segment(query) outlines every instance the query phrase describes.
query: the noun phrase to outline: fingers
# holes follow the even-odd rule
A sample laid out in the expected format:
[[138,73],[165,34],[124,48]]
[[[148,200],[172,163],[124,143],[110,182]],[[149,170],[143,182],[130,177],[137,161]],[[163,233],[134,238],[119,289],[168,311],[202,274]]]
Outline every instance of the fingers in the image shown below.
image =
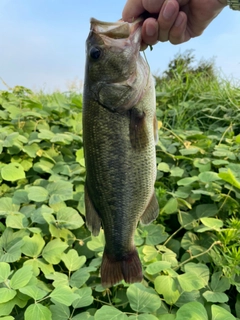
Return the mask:
[[166,0],[162,6],[157,20],[153,18],[149,18],[145,20],[143,25],[142,32],[142,38],[145,43],[149,45],[154,45],[158,40],[163,42],[169,40],[171,43],[176,44],[183,42],[184,37],[184,32],[186,28],[186,23],[187,21],[186,16],[183,12],[179,12],[179,3],[175,0]]
[[145,10],[145,9],[143,5],[142,0],[128,0],[124,8],[122,13],[122,17],[124,21],[131,22],[136,18],[142,14]]
[[143,8],[144,6],[145,10],[151,14],[158,14],[160,11],[165,0],[142,0]]
[[142,41],[147,44],[149,45],[153,45],[157,43],[158,39],[158,29],[159,29],[157,20],[153,18],[149,18],[145,20],[142,27]]
[[191,38],[190,34],[187,29],[187,16],[185,12],[180,11],[174,24],[171,29],[169,33],[169,41],[173,44],[179,44],[187,41]]
[[[187,31],[187,17],[186,13],[178,10],[180,10],[179,6],[190,1],[188,0],[128,0],[124,8],[122,16],[125,21],[131,22],[135,19],[140,15],[146,11],[153,15],[153,17],[148,18],[144,21],[142,29],[142,48],[144,48],[146,43],[148,45],[153,45],[160,41],[164,42],[169,40],[172,44],[178,44],[186,41],[190,39],[189,33]],[[158,14],[158,19],[154,18],[155,14]]]
[[168,0],[166,1],[165,1],[160,12],[158,19],[159,28],[158,35],[158,39],[163,42],[169,40],[169,33],[176,20],[179,13],[179,5],[177,1],[175,0]]
[[151,14],[158,14],[160,11],[163,4],[165,0],[128,0],[124,8],[122,13],[122,17],[124,21],[131,22],[146,11]]

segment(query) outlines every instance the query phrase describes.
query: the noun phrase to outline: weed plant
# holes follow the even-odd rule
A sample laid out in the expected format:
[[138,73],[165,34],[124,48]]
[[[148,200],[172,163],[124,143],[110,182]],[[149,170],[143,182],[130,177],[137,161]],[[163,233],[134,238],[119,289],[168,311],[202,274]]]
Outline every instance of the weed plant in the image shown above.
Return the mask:
[[193,54],[189,52],[174,58],[163,77],[156,77],[157,101],[157,111],[159,127],[159,140],[156,150],[158,171],[155,187],[160,206],[159,219],[147,226],[138,226],[135,236],[135,241],[143,267],[144,281],[129,285],[122,282],[108,289],[101,287],[99,272],[104,244],[103,230],[98,237],[92,237],[85,224],[84,192],[85,168],[82,145],[82,96],[75,92],[46,94],[42,92],[37,94],[21,86],[0,93],[0,319],[82,320],[88,319],[105,320],[135,319],[142,320],[227,320],[240,319],[240,179],[239,88],[215,76],[213,63],[202,62],[193,67]]

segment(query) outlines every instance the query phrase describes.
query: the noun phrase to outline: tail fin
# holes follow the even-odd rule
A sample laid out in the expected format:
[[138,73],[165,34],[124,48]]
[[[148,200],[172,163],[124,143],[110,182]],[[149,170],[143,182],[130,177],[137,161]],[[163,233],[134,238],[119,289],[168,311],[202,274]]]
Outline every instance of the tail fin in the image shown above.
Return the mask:
[[117,260],[109,255],[104,251],[102,262],[101,271],[101,278],[102,286],[109,287],[119,282],[124,279],[127,283],[131,283],[138,282],[142,281],[143,276],[142,275],[142,268],[140,260],[136,249],[132,250],[134,251],[129,252],[123,256],[121,260]]

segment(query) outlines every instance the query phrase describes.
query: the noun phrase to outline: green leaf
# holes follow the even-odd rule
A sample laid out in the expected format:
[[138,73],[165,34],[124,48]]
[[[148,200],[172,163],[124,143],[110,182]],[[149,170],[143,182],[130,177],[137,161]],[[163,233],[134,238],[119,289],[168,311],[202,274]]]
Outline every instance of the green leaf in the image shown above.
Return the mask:
[[52,315],[52,320],[68,320],[70,316],[70,311],[68,307],[62,304],[58,303],[54,304],[49,307],[51,311]]
[[221,166],[229,164],[229,161],[221,159],[220,160],[216,160],[212,161],[213,164],[217,166]]
[[96,237],[92,236],[90,241],[87,242],[87,246],[91,251],[98,252],[102,252],[104,248],[105,244],[105,240],[103,230],[100,230],[100,232],[98,236]]
[[21,249],[24,254],[30,257],[36,258],[40,255],[45,244],[45,242],[40,234],[35,234],[31,237],[27,236],[23,238],[23,244],[22,249]]
[[159,297],[156,293],[151,287],[147,288],[143,285],[141,283],[137,283],[129,286],[127,290],[127,295],[131,308],[136,311],[139,312],[153,313],[155,311],[161,306],[161,301]]
[[27,192],[24,190],[17,190],[16,192],[15,190],[12,200],[13,204],[19,205],[21,204],[25,204],[29,203],[29,198],[28,200]]
[[[162,255],[162,259],[163,261],[167,261],[170,262],[172,267],[174,267],[178,265],[178,260],[177,262],[176,255],[177,257],[176,253],[166,247],[167,246],[162,245],[158,245],[157,248]],[[175,272],[174,273],[175,275]]]
[[166,205],[165,205],[161,211],[161,215],[163,213],[170,214],[175,213],[177,211],[178,207],[178,203],[177,199],[173,198],[169,199]]
[[35,285],[30,285],[32,286],[27,286],[19,289],[19,291],[28,296],[34,299],[34,300],[38,300],[43,298],[44,297],[48,294],[48,292],[43,290],[37,286]]
[[16,303],[16,297],[11,300],[5,303],[0,303],[0,316],[3,316],[11,314],[12,311]]
[[76,153],[76,161],[80,163],[81,166],[85,167],[85,162],[83,149],[79,149]]
[[199,180],[202,182],[207,183],[215,181],[220,180],[220,178],[218,174],[214,172],[210,171],[205,171],[207,172],[203,172],[198,175]]
[[[134,320],[157,320],[159,319],[155,316],[150,314],[141,314],[139,315],[133,315],[128,318]],[[162,320],[162,317],[161,318]]]
[[178,167],[172,167],[170,171],[171,175],[171,177],[182,177],[184,173],[184,170]]
[[170,168],[168,164],[163,162],[161,162],[160,164],[159,162],[157,169],[160,171],[166,172],[170,172]]
[[161,314],[159,319],[158,317],[159,320],[175,320],[176,319],[176,315],[174,314]]
[[73,137],[69,134],[61,133],[56,134],[50,141],[53,143],[57,143],[58,142],[63,144],[67,144],[66,145],[71,143],[73,141]]
[[202,304],[198,302],[189,302],[181,307],[177,312],[175,320],[208,320],[208,316],[206,310]]
[[37,143],[33,143],[30,145],[23,146],[23,152],[25,152],[29,157],[34,158],[37,156],[37,153],[40,149],[39,145]]
[[55,280],[54,281],[52,284],[56,289],[56,287],[69,286],[69,280],[67,275],[59,272],[55,272],[47,275],[46,274],[46,278],[51,280]]
[[0,288],[0,294],[1,300],[0,300],[1,302],[0,303],[4,303],[9,301],[13,299],[16,295],[18,293],[14,290],[7,288]]
[[198,181],[198,177],[196,176],[192,176],[194,177],[184,178],[182,179],[177,182],[178,185],[181,186],[186,186],[192,184],[194,182]]
[[40,129],[40,131],[39,129],[40,133],[38,133],[38,138],[45,140],[49,140],[53,138],[55,135],[52,131],[44,129]]
[[63,253],[61,258],[65,265],[69,271],[75,271],[82,267],[86,261],[86,257],[84,256],[80,256],[79,258],[77,251],[73,249],[70,249],[67,254]]
[[218,175],[221,179],[229,183],[233,186],[239,189],[240,189],[240,181],[238,180],[237,180],[236,176],[235,176],[233,171],[230,169],[228,169],[227,172],[220,172]]
[[127,315],[123,313],[119,310],[113,307],[109,306],[102,306],[95,314],[95,320],[126,320],[128,319]]
[[8,263],[4,262],[0,262],[0,283],[5,282],[7,280],[11,273],[10,265]]
[[72,230],[80,228],[84,223],[83,219],[82,218],[78,212],[75,209],[68,207],[60,209],[57,213],[57,222],[60,227]]
[[211,309],[212,313],[212,320],[236,320],[236,318],[228,312],[228,311],[221,307],[216,305],[212,305]]
[[147,266],[146,271],[148,274],[152,275],[156,274],[160,272],[171,268],[171,263],[167,261],[157,261],[155,262],[154,262]]
[[144,255],[144,261],[148,262],[156,258],[158,254],[158,251],[154,248],[156,247],[150,246],[144,246],[142,251]]
[[201,172],[203,172],[210,171],[211,169],[211,163],[210,159],[206,158],[200,159],[198,158],[194,160],[194,166],[200,169],[198,170]]
[[218,292],[207,291],[203,293],[203,297],[208,301],[206,302],[220,303],[224,303],[228,301],[229,300],[228,296],[224,293]]
[[5,165],[1,170],[1,174],[3,179],[7,181],[15,181],[26,178],[25,177],[25,173],[23,167],[18,163],[12,163]]
[[239,319],[240,316],[240,294],[238,293],[235,306],[236,314]]
[[6,215],[11,214],[18,213],[19,207],[19,205],[13,204],[12,199],[13,198],[3,197],[1,198],[0,199],[0,215]]
[[78,295],[78,299],[75,300],[72,305],[75,309],[78,308],[82,308],[90,305],[94,302],[93,301],[92,291],[90,287],[85,287],[87,288],[82,288],[75,291],[73,292]]
[[197,218],[209,217],[214,216],[218,213],[218,207],[214,204],[204,204],[196,206],[196,214]]
[[62,254],[68,247],[68,245],[59,239],[55,239],[47,243],[42,252],[42,255],[45,260],[51,264],[57,264],[61,261],[62,255]]
[[219,231],[223,226],[223,221],[218,219],[213,218],[209,218],[205,217],[206,218],[201,218],[200,220],[207,228],[208,226],[208,230],[211,229],[213,229]]
[[[72,287],[76,287],[79,288],[89,279],[90,275],[88,268],[82,268],[75,272],[74,272],[70,279],[70,282],[69,282]],[[95,271],[95,268],[94,269]]]
[[35,319],[42,320],[52,320],[52,318],[51,311],[46,307],[40,304],[31,304],[26,310],[24,316],[24,320],[31,320]]
[[32,267],[30,266],[23,266],[23,267],[19,269],[15,272],[14,273],[10,281],[10,285],[12,289],[19,289],[26,286],[29,282],[31,279],[33,275]]
[[27,227],[29,223],[28,220],[25,215],[20,213],[15,213],[17,214],[8,215],[6,219],[6,226],[10,228],[18,229],[22,229]]
[[152,224],[150,225],[145,226],[141,229],[145,232],[147,232],[146,239],[146,245],[155,245],[160,244],[165,241],[168,237],[168,235],[165,231],[165,230],[164,226],[160,225],[154,225]]
[[161,275],[156,278],[154,282],[155,289],[158,293],[163,295],[164,299],[169,305],[173,305],[178,299],[180,297],[180,293],[178,290],[178,285],[177,280],[169,276]]
[[80,313],[73,317],[72,320],[93,320],[95,319],[94,316],[93,316],[88,312],[82,312],[84,313]]
[[211,289],[216,292],[224,292],[230,289],[231,283],[230,285],[230,281],[227,277],[223,276],[222,272],[221,271],[213,274],[211,278]]
[[190,292],[192,291],[201,289],[205,287],[205,285],[204,280],[199,277],[196,277],[196,274],[194,273],[187,272],[187,273],[180,275],[177,278],[181,287],[183,291]]
[[[18,241],[18,242],[8,245],[7,252],[6,250],[2,256],[0,256],[0,261],[5,262],[10,262],[8,263],[14,262],[20,259],[21,255],[21,252],[22,240]],[[8,230],[10,229],[5,229]]]
[[50,196],[49,203],[50,205],[63,202],[64,201],[69,200],[73,198],[73,185],[69,182],[60,180],[56,182],[52,182],[47,185],[47,191],[49,192]]
[[240,182],[236,177],[231,169],[228,169],[227,172],[221,172],[218,174],[221,179],[229,183],[233,186],[239,189],[240,189]]
[[191,146],[189,147],[188,148],[179,150],[182,155],[190,155],[195,154],[201,151],[201,149],[197,147]]
[[187,292],[185,291],[181,293],[181,295],[175,304],[179,308],[188,303],[191,302],[199,301],[200,297],[200,292],[196,290],[193,291],[189,292]]
[[191,213],[190,211],[190,213],[182,211],[180,211],[178,215],[178,219],[180,224],[183,226],[184,226],[185,229],[190,230],[188,229],[193,229],[194,225],[194,222],[196,225],[196,221],[194,217]]
[[71,288],[67,286],[61,286],[56,288],[51,292],[50,296],[54,303],[55,302],[60,303],[66,306],[70,306],[75,300],[79,298],[79,296],[73,292]]
[[43,202],[47,200],[49,195],[48,191],[45,188],[36,186],[32,186],[27,189],[28,197],[29,200],[39,202]]
[[186,273],[188,272],[194,274],[195,274],[195,276],[200,278],[203,280],[204,286],[207,286],[209,281],[210,272],[208,267],[206,265],[199,263],[195,263],[189,262],[191,263],[185,264],[184,269]]
[[[33,166],[33,170],[41,174],[47,173],[52,174],[52,169],[54,165],[51,161],[46,159],[47,158],[41,158],[39,162],[36,162]],[[39,150],[37,154],[41,156],[43,151],[41,150]]]

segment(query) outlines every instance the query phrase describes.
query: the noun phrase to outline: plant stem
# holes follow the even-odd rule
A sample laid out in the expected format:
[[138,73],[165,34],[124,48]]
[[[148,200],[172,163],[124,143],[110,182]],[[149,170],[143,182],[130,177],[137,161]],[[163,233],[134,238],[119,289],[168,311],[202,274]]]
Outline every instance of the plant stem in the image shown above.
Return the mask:
[[192,260],[201,256],[207,253],[216,245],[218,245],[222,243],[219,241],[215,241],[207,250],[201,253],[194,256],[192,256],[188,259],[184,261],[176,267],[172,269],[175,270],[177,270],[182,267],[182,266],[190,261],[192,261]]

